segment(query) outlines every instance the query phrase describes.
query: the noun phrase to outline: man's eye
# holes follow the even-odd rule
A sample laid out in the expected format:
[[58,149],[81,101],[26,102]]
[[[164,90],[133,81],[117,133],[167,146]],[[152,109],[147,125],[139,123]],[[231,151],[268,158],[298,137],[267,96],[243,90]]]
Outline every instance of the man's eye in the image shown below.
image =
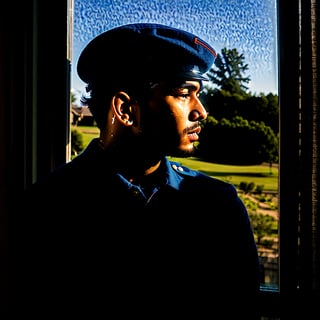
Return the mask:
[[176,90],[173,92],[173,96],[186,99],[186,98],[190,97],[190,91],[188,90]]
[[191,95],[188,93],[186,94],[179,94],[178,96],[184,99],[186,99]]

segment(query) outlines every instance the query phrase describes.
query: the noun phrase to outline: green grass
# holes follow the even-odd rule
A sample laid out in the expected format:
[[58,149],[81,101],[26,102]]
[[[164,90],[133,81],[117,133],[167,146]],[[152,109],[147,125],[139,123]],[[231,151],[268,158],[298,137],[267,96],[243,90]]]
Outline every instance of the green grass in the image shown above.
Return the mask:
[[99,131],[97,127],[91,126],[79,126],[75,127],[72,127],[80,131],[83,135],[83,142],[85,147],[87,146],[90,141],[94,138],[98,137],[99,135]]
[[[242,166],[224,165],[201,161],[195,158],[179,158],[169,157],[170,160],[176,161],[184,165],[209,175],[231,183],[238,187],[241,181],[249,183],[253,182],[255,186],[262,185],[264,191],[278,191],[278,165],[273,165],[271,169],[268,164],[255,165],[251,166]],[[85,147],[91,140],[99,135],[99,131],[97,127],[83,126],[78,126],[77,129],[82,132]]]
[[274,164],[271,170],[268,164],[255,165],[249,166],[238,166],[218,164],[207,162],[201,161],[195,158],[176,158],[170,157],[170,159],[181,163],[181,164],[209,175],[231,183],[237,186],[242,182],[254,182],[255,186],[259,185],[263,185],[263,190],[272,191],[278,191],[278,166]]

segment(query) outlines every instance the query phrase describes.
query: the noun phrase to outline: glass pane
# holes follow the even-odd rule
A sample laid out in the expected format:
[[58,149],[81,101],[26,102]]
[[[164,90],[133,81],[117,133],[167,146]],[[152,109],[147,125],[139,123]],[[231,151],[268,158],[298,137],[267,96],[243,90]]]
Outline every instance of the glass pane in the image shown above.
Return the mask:
[[[78,78],[75,68],[79,54],[86,44],[94,37],[104,31],[120,25],[138,22],[151,22],[165,24],[195,33],[212,45],[219,54],[223,48],[230,49],[236,49],[238,53],[243,55],[248,68],[244,75],[250,78],[250,82],[246,84],[248,88],[247,93],[253,97],[258,97],[255,101],[255,110],[261,111],[264,107],[273,109],[266,112],[260,112],[266,117],[252,120],[268,123],[272,120],[274,134],[278,136],[278,118],[277,56],[277,33],[276,0],[239,1],[221,0],[217,1],[207,0],[194,1],[190,0],[160,0],[156,1],[120,0],[107,1],[99,0],[74,0],[73,28],[72,71],[71,87],[76,98],[75,105],[79,103],[80,94],[84,91],[85,84]],[[278,181],[278,159],[253,166],[216,166],[215,170],[218,178],[225,179],[236,185],[248,209],[253,225],[263,268],[261,279],[262,289],[278,288]]]

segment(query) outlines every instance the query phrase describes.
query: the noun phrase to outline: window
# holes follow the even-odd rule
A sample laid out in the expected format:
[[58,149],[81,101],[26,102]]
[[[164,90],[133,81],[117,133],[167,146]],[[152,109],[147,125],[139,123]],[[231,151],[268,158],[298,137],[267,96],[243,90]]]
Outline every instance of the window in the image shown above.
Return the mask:
[[[243,76],[250,76],[251,80],[247,85],[252,95],[258,96],[271,94],[278,95],[277,70],[277,8],[275,0],[248,2],[238,2],[222,1],[214,2],[210,0],[194,1],[171,1],[155,0],[147,3],[134,0],[116,3],[93,0],[74,0],[73,23],[72,65],[71,80],[73,93],[78,99],[80,94],[84,92],[85,86],[78,77],[75,70],[78,57],[83,47],[95,36],[104,31],[122,24],[138,22],[153,22],[167,24],[194,32],[213,46],[219,54],[224,47],[228,49],[236,48],[239,54],[244,54],[249,70]],[[274,178],[275,188],[265,190],[260,196],[246,197],[246,201],[255,204],[257,200],[260,205],[252,215],[263,221],[266,229],[258,228],[264,233],[259,245],[259,251],[263,272],[262,287],[269,290],[278,290],[278,262],[279,258],[278,239],[278,186],[277,172],[278,163],[274,163],[276,168],[270,171]],[[265,217],[273,219],[273,230],[268,230],[269,222]]]
[[[290,11],[286,1],[279,0],[274,3],[277,10],[277,50],[279,81],[278,86],[280,109],[280,141],[279,210],[280,214],[279,235],[280,246],[279,251],[279,288],[261,287],[261,320],[279,319],[280,315],[289,318],[290,314],[297,318],[304,316],[308,319],[307,313],[320,315],[314,299],[319,293],[320,266],[319,221],[319,131],[319,49],[319,0],[290,1]],[[47,6],[42,0],[24,1],[20,8],[11,8],[1,20],[0,36],[1,60],[0,90],[1,112],[0,122],[1,134],[1,186],[4,191],[1,195],[0,208],[4,237],[8,236],[8,217],[14,217],[16,199],[20,192],[37,177],[67,160],[68,156],[69,135],[70,71],[71,66],[67,53],[68,19],[72,10],[72,1],[50,2],[50,15]],[[8,246],[4,240],[3,267],[8,266]],[[19,24],[12,24],[16,19],[16,12],[24,12],[19,18]],[[4,302],[7,302],[7,285],[3,289]],[[233,31],[234,25],[228,26],[222,25],[223,29],[228,27]],[[1,275],[7,277],[6,269]],[[198,11],[196,0],[194,4]]]
[[[277,85],[277,5],[275,0],[250,2],[237,2],[223,1],[213,2],[209,0],[201,1],[151,1],[152,4],[133,0],[119,3],[109,2],[102,3],[96,0],[74,0],[73,22],[73,32],[71,85],[74,95],[79,97],[85,86],[78,77],[75,69],[78,57],[83,47],[95,36],[104,31],[125,23],[144,22],[154,22],[168,24],[188,30],[196,33],[209,43],[220,53],[223,47],[230,49],[236,48],[240,54],[243,53],[249,66],[249,70],[245,76],[250,76],[251,81],[247,84],[252,95],[260,96],[261,93],[278,95]],[[260,198],[260,206],[252,216],[273,218],[273,233],[263,237],[258,246],[263,272],[261,283],[261,290],[268,293],[277,293],[279,285],[279,250],[278,227],[279,216],[278,205],[278,188],[264,191],[263,195],[252,200],[248,196],[245,201],[255,201]],[[277,172],[278,162],[273,170]],[[264,218],[266,227],[269,222]]]

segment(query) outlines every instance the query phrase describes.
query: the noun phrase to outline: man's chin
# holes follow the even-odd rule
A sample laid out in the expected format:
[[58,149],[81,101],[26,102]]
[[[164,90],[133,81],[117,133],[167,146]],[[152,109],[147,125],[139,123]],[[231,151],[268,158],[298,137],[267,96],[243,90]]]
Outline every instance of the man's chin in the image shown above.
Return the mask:
[[189,157],[194,156],[195,152],[195,149],[193,145],[192,147],[188,148],[181,149],[181,148],[178,149],[172,152],[170,155],[174,157],[181,157],[181,158],[185,157]]

